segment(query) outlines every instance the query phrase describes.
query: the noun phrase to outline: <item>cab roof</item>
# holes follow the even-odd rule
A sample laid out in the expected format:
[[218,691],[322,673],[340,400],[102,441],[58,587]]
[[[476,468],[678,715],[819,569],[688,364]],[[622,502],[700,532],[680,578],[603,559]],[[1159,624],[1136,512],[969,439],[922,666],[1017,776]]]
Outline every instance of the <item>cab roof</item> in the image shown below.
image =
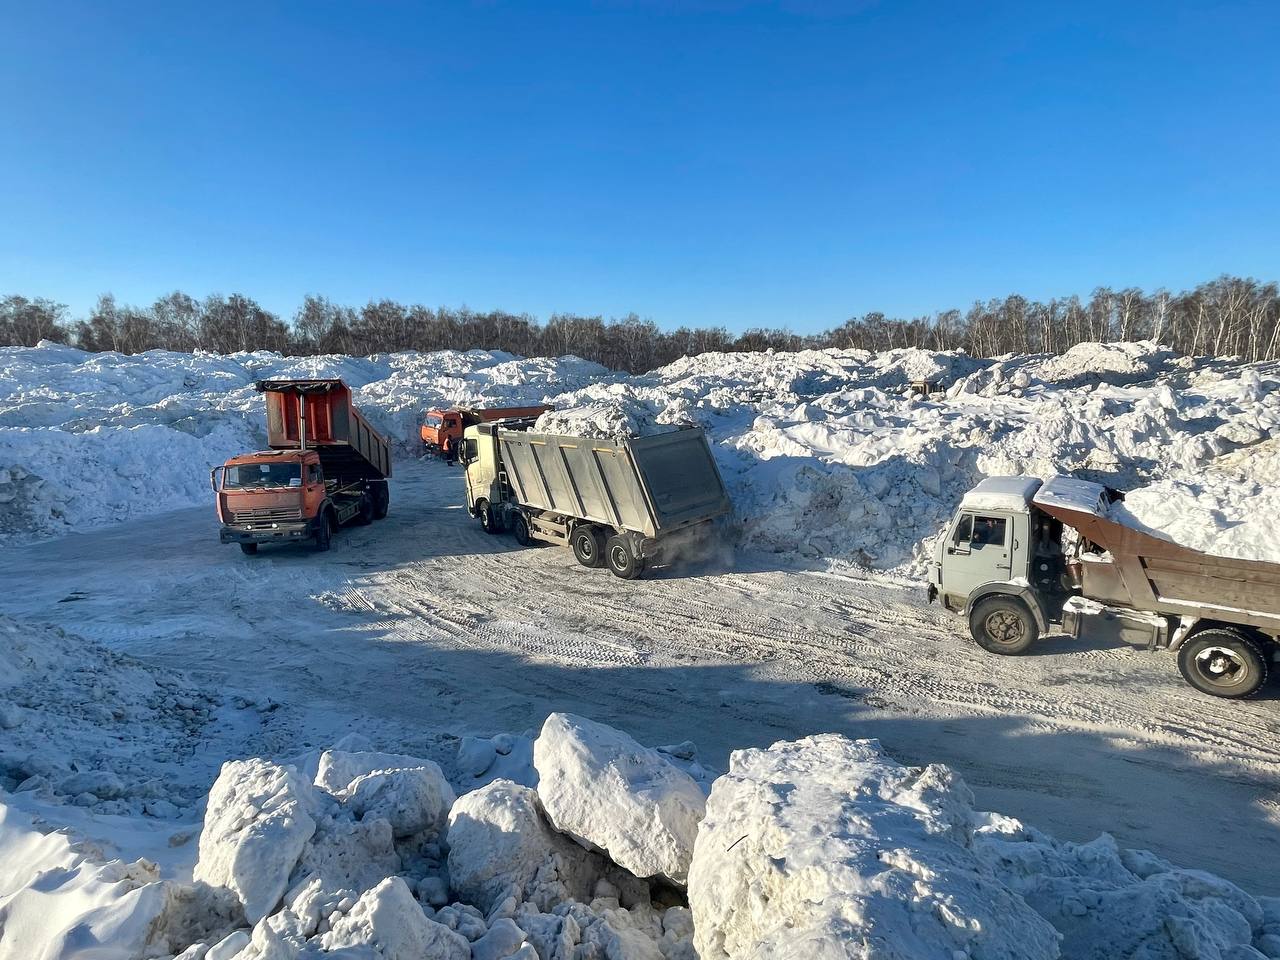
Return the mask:
[[978,510],[995,510],[1026,511],[1030,503],[1042,484],[1041,480],[1034,477],[1016,476],[986,477],[966,494],[960,503],[962,508]]
[[287,448],[276,450],[266,450],[241,454],[228,459],[227,464],[241,464],[268,460],[289,461],[298,460],[308,455],[317,456],[314,451],[310,450],[303,451],[297,448]]

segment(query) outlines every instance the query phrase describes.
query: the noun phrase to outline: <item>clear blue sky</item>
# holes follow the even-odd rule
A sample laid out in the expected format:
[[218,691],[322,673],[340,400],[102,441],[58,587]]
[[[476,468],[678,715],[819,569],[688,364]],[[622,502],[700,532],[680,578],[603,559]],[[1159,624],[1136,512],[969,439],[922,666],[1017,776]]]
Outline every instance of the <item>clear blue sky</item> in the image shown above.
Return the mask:
[[875,308],[907,316],[1016,291],[1032,297],[1088,291],[1098,284],[1184,287],[1224,272],[1280,277],[1280,2],[1207,2],[553,3],[77,3],[0,0],[0,291],[52,297],[84,312],[102,291],[139,304],[178,287],[192,294],[243,292],[288,317],[307,291],[355,305],[380,296],[433,305],[617,314],[633,310],[662,324],[786,325],[807,333]]

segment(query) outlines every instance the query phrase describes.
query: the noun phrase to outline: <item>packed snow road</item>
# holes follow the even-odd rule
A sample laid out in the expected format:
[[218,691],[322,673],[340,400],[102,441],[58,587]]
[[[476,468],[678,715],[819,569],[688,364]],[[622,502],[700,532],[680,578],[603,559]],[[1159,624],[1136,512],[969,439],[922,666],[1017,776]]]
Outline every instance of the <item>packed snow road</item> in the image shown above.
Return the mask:
[[227,756],[329,742],[351,728],[386,743],[445,744],[449,736],[537,728],[550,710],[572,711],[623,727],[648,744],[695,738],[705,762],[723,769],[729,749],[829,731],[879,739],[904,763],[945,762],[959,769],[982,807],[1000,810],[1072,840],[1113,832],[1124,846],[1146,847],[1178,863],[1219,873],[1255,893],[1280,894],[1274,863],[1280,850],[1280,714],[1274,686],[1257,701],[1238,703],[1204,698],[1182,682],[1172,658],[1114,645],[1050,638],[1025,658],[992,658],[966,639],[959,623],[925,605],[914,585],[831,566],[798,567],[773,554],[730,553],[631,583],[576,565],[569,550],[519,548],[510,537],[487,537],[461,507],[461,474],[435,462],[399,464],[387,520],[340,533],[328,555],[290,546],[248,557],[218,542],[211,508],[181,510],[44,543],[10,548],[0,554],[0,578],[23,587],[0,596],[0,612],[62,627],[152,663],[176,668],[259,702],[278,701],[269,730]]

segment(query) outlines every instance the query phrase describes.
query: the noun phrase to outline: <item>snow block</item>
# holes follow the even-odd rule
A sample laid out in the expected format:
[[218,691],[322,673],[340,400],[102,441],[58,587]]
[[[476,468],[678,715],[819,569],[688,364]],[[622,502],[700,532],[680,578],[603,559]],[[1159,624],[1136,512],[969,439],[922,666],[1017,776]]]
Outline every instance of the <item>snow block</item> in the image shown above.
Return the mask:
[[285,893],[289,877],[317,826],[314,816],[322,804],[314,788],[292,766],[283,766],[261,759],[226,762],[210,792],[204,824],[199,841],[199,857],[193,879],[233,891],[242,903],[247,918],[252,924],[271,913]]
[[547,822],[535,790],[503,779],[460,797],[449,814],[448,841],[448,865],[452,886],[462,900],[474,904],[487,914],[510,895],[520,902],[531,901],[546,912],[563,900],[587,900],[607,865],[597,856],[555,832]]
[[639,877],[664,877],[678,885],[686,882],[695,836],[707,802],[696,781],[653,750],[642,746],[629,736],[610,727],[569,714],[555,713],[549,715],[534,746],[534,764],[539,777],[538,795],[553,826],[590,849],[603,851],[612,861]]
[[347,751],[336,749],[324,750],[321,755],[315,780],[315,785],[333,794],[345,791],[353,781],[360,777],[374,772],[416,768],[436,765],[430,761],[410,756],[369,751]]
[[834,734],[733,753],[729,773],[716,780],[698,836],[689,877],[689,897],[694,923],[694,943],[700,960],[868,958],[883,960],[950,960],[962,956],[996,960],[1050,960],[1059,956],[1058,933],[1019,896],[1007,888],[971,850],[971,793],[947,767],[908,768],[894,762],[875,741],[853,741]]
[[337,952],[347,948],[373,947],[380,960],[470,960],[471,947],[465,938],[427,917],[402,878],[390,877],[361,896],[349,912],[335,921],[331,930],[319,939],[325,952]]
[[445,827],[449,810],[457,798],[438,765],[430,761],[420,761],[420,766],[402,769],[383,770],[358,776],[343,793],[343,804],[361,819],[382,818],[390,822],[394,837],[401,838],[427,831],[438,833]]

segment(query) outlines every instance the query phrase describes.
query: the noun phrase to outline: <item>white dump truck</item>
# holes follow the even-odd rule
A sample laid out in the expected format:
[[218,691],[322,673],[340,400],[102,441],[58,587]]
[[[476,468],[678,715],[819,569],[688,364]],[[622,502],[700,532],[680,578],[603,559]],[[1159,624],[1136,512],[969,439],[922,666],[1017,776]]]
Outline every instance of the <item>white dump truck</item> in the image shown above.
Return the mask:
[[1069,478],[994,477],[983,480],[964,497],[938,545],[929,572],[928,597],[967,619],[972,636],[985,649],[998,654],[1020,654],[1053,627],[1078,637],[1100,619],[1119,625],[1120,638],[1176,652],[1184,679],[1201,691],[1223,697],[1247,697],[1266,682],[1271,664],[1280,659],[1280,564],[1211,555],[1111,520],[1107,506],[1124,495],[1100,484]]
[[589,567],[607,566],[618,578],[640,578],[649,563],[657,561],[705,531],[708,524],[731,511],[731,505],[702,428],[692,427],[616,442],[607,440],[529,432],[521,423],[477,424],[466,428],[459,458],[466,468],[466,506],[489,534],[510,531],[523,546],[537,541],[571,547],[579,563]]

